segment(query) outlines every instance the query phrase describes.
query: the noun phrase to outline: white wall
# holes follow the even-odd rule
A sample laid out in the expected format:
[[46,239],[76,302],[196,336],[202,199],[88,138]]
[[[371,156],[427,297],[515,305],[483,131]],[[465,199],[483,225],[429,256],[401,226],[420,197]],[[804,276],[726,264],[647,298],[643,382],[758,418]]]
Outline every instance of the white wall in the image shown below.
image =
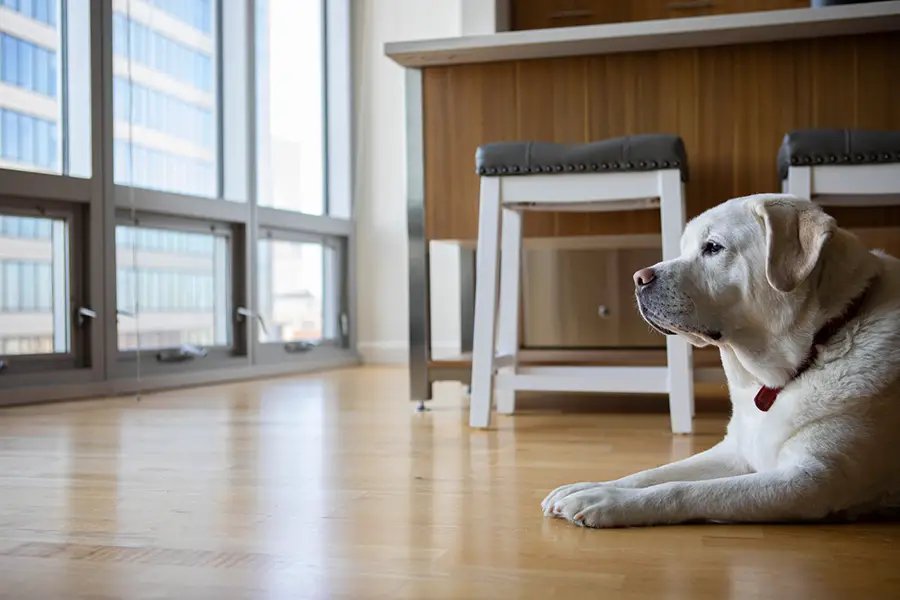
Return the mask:
[[461,34],[466,36],[491,34],[509,29],[510,9],[509,0],[460,0],[461,22]]
[[[357,228],[358,347],[365,361],[371,363],[405,364],[408,357],[408,307],[404,98],[404,70],[383,55],[385,42],[457,36],[461,33],[461,0],[353,0],[356,120],[356,156],[355,201]],[[441,330],[432,332],[435,345],[441,346],[444,334]],[[443,280],[434,285],[453,285]]]

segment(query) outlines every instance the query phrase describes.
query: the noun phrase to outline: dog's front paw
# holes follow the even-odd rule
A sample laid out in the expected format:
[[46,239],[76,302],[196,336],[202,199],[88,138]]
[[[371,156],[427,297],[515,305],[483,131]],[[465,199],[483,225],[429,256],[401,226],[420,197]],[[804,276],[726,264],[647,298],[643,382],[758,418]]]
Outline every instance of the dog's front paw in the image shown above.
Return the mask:
[[554,510],[554,506],[561,500],[573,494],[586,490],[605,485],[605,484],[597,482],[583,482],[560,486],[546,496],[541,505],[545,516],[559,516]]
[[600,486],[573,493],[555,502],[552,508],[554,514],[565,518],[573,523],[581,526],[601,528],[632,526],[646,524],[646,516],[642,514],[639,497],[644,492],[638,489],[618,488],[607,486]]

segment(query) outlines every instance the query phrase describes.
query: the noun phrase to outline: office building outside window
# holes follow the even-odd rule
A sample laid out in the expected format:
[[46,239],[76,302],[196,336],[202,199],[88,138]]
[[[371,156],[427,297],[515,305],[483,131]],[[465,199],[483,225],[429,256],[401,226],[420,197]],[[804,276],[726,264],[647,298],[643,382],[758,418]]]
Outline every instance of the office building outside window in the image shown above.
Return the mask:
[[[60,173],[61,150],[60,145],[61,114],[59,61],[61,42],[58,25],[59,0],[0,0],[0,168],[49,173]],[[52,220],[0,214],[0,355],[43,354],[68,351],[65,320],[69,311],[64,288],[68,267],[65,255],[65,224]]]
[[354,363],[353,290],[352,153],[351,0],[5,0],[0,0],[0,402],[41,400],[247,376]]
[[327,214],[325,187],[325,106],[323,90],[324,64],[323,3],[316,1],[274,0],[257,0],[256,5],[257,179],[258,202],[262,206],[317,215]]
[[67,253],[67,226],[61,220],[0,215],[0,355],[43,354],[68,352],[67,318],[69,313],[67,284],[69,267]]
[[324,315],[325,273],[326,254],[334,254],[319,243],[301,243],[279,240],[264,240],[259,243],[257,273],[259,289],[258,306],[263,325],[259,331],[260,343],[303,341],[318,341],[332,336],[334,331],[327,331]]
[[195,196],[214,197],[218,195],[218,164],[216,48],[215,14],[217,7],[215,0],[113,0],[114,178],[117,184]]
[[0,168],[56,173],[60,167],[59,132],[60,128],[59,59],[60,38],[57,26],[59,0],[32,0],[25,2],[18,0],[0,0]]
[[154,228],[119,226],[117,230],[117,303],[119,315],[118,346],[120,351],[176,347],[187,344],[204,347],[228,345],[226,293],[227,279],[227,242],[224,237],[207,233],[194,233]]
[[[213,196],[217,195],[217,157],[214,0],[113,0],[113,77],[114,167],[115,183],[190,195]],[[205,346],[227,344],[227,330],[221,324],[225,307],[213,300],[216,291],[213,255],[222,250],[213,236],[146,229],[119,228],[117,238],[119,307],[124,312],[120,320],[119,350],[196,344]],[[61,63],[60,0],[0,0],[0,168],[59,174],[62,155]],[[0,356],[67,352],[67,321],[72,309],[65,294],[58,294],[63,279],[54,279],[54,239],[51,220],[0,214]],[[142,313],[139,323],[126,315],[139,307]],[[141,288],[143,297],[133,295]]]

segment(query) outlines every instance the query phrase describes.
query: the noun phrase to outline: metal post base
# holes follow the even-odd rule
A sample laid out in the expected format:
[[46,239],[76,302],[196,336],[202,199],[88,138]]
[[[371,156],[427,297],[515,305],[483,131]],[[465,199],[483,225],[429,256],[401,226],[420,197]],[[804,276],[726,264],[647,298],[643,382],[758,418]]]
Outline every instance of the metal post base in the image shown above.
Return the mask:
[[417,405],[414,411],[418,413],[431,412],[431,409],[426,406],[424,400],[420,400]]

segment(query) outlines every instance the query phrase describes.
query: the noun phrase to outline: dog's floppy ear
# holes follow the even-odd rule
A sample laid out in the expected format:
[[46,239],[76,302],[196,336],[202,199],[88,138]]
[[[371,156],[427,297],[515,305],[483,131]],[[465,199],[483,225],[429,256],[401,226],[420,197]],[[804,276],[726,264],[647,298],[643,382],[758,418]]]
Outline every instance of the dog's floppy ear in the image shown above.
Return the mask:
[[767,198],[755,204],[754,211],[762,220],[765,226],[767,251],[766,264],[766,275],[770,286],[782,292],[789,292],[797,288],[812,273],[818,262],[823,246],[831,236],[836,227],[835,220],[812,202],[798,199],[774,198]]

